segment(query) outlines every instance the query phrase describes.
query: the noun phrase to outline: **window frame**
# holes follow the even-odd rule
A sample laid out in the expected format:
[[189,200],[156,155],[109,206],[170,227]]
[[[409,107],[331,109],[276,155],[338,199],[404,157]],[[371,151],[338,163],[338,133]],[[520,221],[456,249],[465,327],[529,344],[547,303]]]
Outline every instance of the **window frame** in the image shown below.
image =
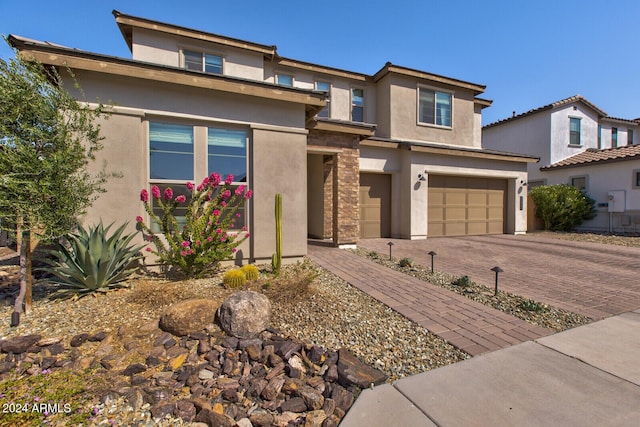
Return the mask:
[[[351,86],[350,89],[350,120],[354,122],[365,123],[365,91],[364,87],[356,86]],[[354,91],[358,90],[362,92],[362,105],[360,106],[354,104]],[[362,120],[354,120],[354,108],[359,108],[361,111]]]
[[633,142],[634,137],[634,133],[633,129],[627,129],[627,145],[630,146],[634,145]]
[[[195,180],[196,172],[196,136],[195,125],[190,125],[183,122],[169,120],[166,118],[159,118],[159,120],[155,119],[146,120],[146,135],[147,141],[146,145],[147,151],[147,178],[150,183],[171,183],[192,181]],[[192,153],[191,151],[192,159],[192,174],[191,178],[180,179],[170,178],[152,178],[151,173],[151,124],[154,123],[168,125],[173,125],[191,127],[192,131]]]
[[[418,126],[434,127],[441,129],[453,129],[454,119],[454,108],[455,92],[453,91],[431,86],[423,85],[418,85],[416,92],[416,122]],[[448,125],[437,124],[437,93],[448,95],[449,97],[450,107],[449,120],[450,124]],[[421,110],[421,91],[423,90],[433,92],[433,116],[434,122],[432,123],[421,121],[422,117]]]
[[640,189],[640,169],[634,169],[632,175],[632,188],[635,189]]
[[[181,68],[182,68],[188,71],[200,72],[205,74],[214,75],[224,75],[225,67],[225,58],[222,54],[215,52],[200,49],[196,48],[183,47],[181,50]],[[187,68],[186,56],[185,52],[200,54],[201,64],[200,70],[191,69]],[[220,57],[220,73],[214,72],[206,71],[206,55],[211,56]]]
[[618,128],[616,127],[612,127],[611,130],[611,148],[617,148],[618,146]]
[[[568,184],[573,187],[579,188],[582,192],[587,192],[589,187],[589,176],[587,175],[574,175],[576,176],[571,176],[570,175]],[[584,188],[581,188],[574,184],[574,180],[578,180],[576,179],[584,179]]]
[[[331,98],[332,86],[331,82],[323,80],[315,80],[314,83],[315,90],[322,92],[327,94],[326,101],[326,106],[322,110],[317,113],[317,117],[324,118],[331,118]],[[328,85],[329,89],[327,92],[318,88],[319,83]]]
[[[295,79],[293,74],[291,74],[284,72],[275,72],[274,75],[274,80],[276,85],[286,87],[292,87],[292,89],[295,85]],[[282,83],[279,81],[280,76],[286,77],[291,79],[291,83],[289,84]]]
[[[582,117],[569,117],[570,122],[569,129],[569,146],[574,147],[582,147],[581,132],[581,123]],[[576,131],[572,130],[572,124],[577,122],[578,130]],[[573,136],[577,134],[577,144],[573,140]]]
[[597,131],[597,147],[598,149],[602,149],[602,125],[598,124]]

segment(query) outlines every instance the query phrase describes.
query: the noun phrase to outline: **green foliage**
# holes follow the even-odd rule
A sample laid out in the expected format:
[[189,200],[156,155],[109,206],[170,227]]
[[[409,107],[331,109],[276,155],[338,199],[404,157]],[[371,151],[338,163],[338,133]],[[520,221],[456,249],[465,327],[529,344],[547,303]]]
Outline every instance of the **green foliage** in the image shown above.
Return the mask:
[[408,258],[402,258],[401,260],[400,258],[399,265],[401,267],[410,267],[414,264],[413,263],[412,259]]
[[596,215],[595,201],[586,194],[577,188],[566,184],[535,187],[529,192],[536,206],[535,213],[544,223],[545,230],[558,231],[570,231],[581,224],[586,220],[594,219]]
[[[221,261],[231,259],[240,244],[250,236],[245,226],[236,232],[235,227],[236,218],[240,215],[237,211],[252,194],[252,190],[247,190],[243,184],[231,191],[233,175],[228,175],[223,183],[220,175],[214,172],[209,177],[205,177],[201,184],[196,187],[191,183],[185,184],[191,195],[188,201],[183,194],[173,198],[173,190],[169,187],[161,195],[160,190],[155,184],[151,189],[151,197],[162,212],[160,216],[155,213],[150,204],[148,191],[144,188],[139,195],[152,222],[156,224],[163,236],[158,238],[140,216],[136,219],[146,240],[150,241],[156,246],[154,251],[149,246],[146,250],[156,255],[162,264],[175,268],[188,277],[201,277],[218,269]],[[173,212],[183,203],[188,203],[185,220],[186,224],[180,228]]]
[[465,275],[460,277],[456,279],[452,282],[453,285],[462,287],[467,288],[471,286],[472,282],[469,276]]
[[252,280],[256,280],[259,276],[259,272],[258,268],[254,265],[252,264],[248,264],[243,266],[239,269],[245,274],[247,280],[251,281]]
[[279,274],[282,264],[282,194],[277,193],[275,197],[275,213],[276,235],[276,253],[272,255],[272,269],[275,274]]
[[223,283],[225,287],[229,289],[236,288],[242,286],[246,283],[247,279],[244,272],[240,269],[234,269],[226,272],[223,276]]
[[34,230],[40,240],[53,241],[74,228],[77,216],[82,215],[96,198],[108,176],[104,171],[96,175],[91,175],[88,170],[89,161],[94,160],[94,153],[102,148],[99,124],[95,123],[96,119],[104,117],[102,104],[94,107],[78,103],[65,89],[62,76],[53,68],[45,68],[40,64],[15,58],[8,61],[0,59],[0,178],[0,215],[3,225],[21,223],[22,230]]
[[137,246],[128,246],[137,233],[122,236],[127,223],[123,224],[108,237],[109,230],[113,224],[106,227],[100,222],[96,227],[89,227],[88,231],[80,226],[77,232],[65,235],[62,241],[56,242],[54,249],[44,250],[44,254],[49,255],[40,260],[49,266],[37,269],[49,273],[54,276],[42,280],[46,282],[60,285],[61,289],[55,293],[53,297],[85,296],[95,292],[105,292],[109,290],[124,287],[121,283],[131,275],[137,267],[136,263],[142,256],[139,251],[145,245]]
[[539,313],[545,311],[545,309],[543,305],[533,300],[529,299],[529,300],[524,301],[519,304],[518,307],[526,311],[530,311]]

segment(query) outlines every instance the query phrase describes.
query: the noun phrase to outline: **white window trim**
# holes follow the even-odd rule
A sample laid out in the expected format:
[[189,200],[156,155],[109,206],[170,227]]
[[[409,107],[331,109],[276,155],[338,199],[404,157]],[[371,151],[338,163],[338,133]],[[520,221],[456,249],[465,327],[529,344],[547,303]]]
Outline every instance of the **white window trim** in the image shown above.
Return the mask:
[[[576,148],[583,147],[583,143],[582,142],[583,138],[582,131],[582,122],[583,117],[577,116],[571,116],[571,115],[567,117],[570,119],[569,126],[569,141],[568,146]],[[571,119],[575,119],[579,120],[580,124],[580,130],[579,134],[580,140],[580,144],[572,144],[571,141]]]
[[[277,85],[285,87],[295,87],[296,80],[294,75],[288,72],[282,71],[277,71],[277,69],[274,73],[274,83]],[[279,75],[286,76],[291,78],[291,86],[282,84],[281,85],[278,81],[278,77]]]
[[[454,126],[454,113],[455,91],[445,89],[433,86],[418,84],[416,91],[416,122],[417,126],[430,127],[439,129],[452,130]],[[431,90],[437,92],[447,93],[451,95],[451,126],[438,125],[434,123],[426,123],[420,121],[420,89],[424,89]]]
[[584,178],[585,182],[585,187],[583,191],[588,192],[589,188],[589,175],[576,175],[572,176],[569,176],[568,180],[568,184],[571,186],[573,186],[572,182],[575,178],[576,179]]
[[[146,150],[146,181],[151,185],[154,183],[166,184],[185,183],[189,181],[194,182],[196,175],[197,177],[196,168],[196,144],[197,146],[195,125],[182,121],[172,120],[166,116],[161,118],[147,118],[145,126]],[[191,126],[193,131],[193,167],[194,175],[192,179],[181,180],[167,179],[159,179],[151,178],[150,145],[150,123],[153,122],[189,126]]]
[[640,185],[637,185],[638,180],[640,173],[640,169],[635,169],[634,171],[633,169],[632,180],[632,189],[640,190]]
[[[223,125],[209,124],[211,125],[204,126],[206,133],[207,137],[205,141],[206,147],[205,171],[209,170],[208,132],[209,128],[225,129],[236,130],[243,130],[246,132],[245,151],[246,173],[246,182],[233,181],[231,185],[234,186],[244,185],[248,187],[250,179],[249,172],[249,163],[250,139],[250,129],[246,127],[236,126],[238,127]],[[225,176],[222,176],[223,181],[224,180]],[[209,176],[208,174],[205,176]]]
[[325,83],[329,85],[328,100],[328,105],[329,106],[325,107],[327,110],[327,118],[331,118],[332,98],[333,83],[330,81],[325,80],[321,79],[314,79],[314,88],[316,91],[320,91],[318,88],[318,83]]
[[[199,71],[202,73],[212,75],[225,75],[226,65],[225,63],[226,61],[225,55],[218,51],[209,50],[199,47],[187,46],[185,45],[180,47],[180,56],[179,60],[180,64],[180,68],[186,70],[186,64],[184,52],[185,50],[189,51],[202,53],[202,69]],[[222,74],[209,73],[205,72],[205,63],[204,56],[205,54],[218,56],[221,57],[222,63]],[[188,71],[194,71],[193,69]]]

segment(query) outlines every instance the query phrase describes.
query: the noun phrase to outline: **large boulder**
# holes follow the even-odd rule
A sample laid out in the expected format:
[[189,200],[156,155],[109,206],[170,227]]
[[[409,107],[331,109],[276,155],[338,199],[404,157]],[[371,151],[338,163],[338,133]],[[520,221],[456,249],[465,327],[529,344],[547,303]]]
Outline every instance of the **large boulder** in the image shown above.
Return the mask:
[[222,329],[229,335],[242,339],[253,338],[269,327],[271,315],[271,304],[268,298],[263,294],[251,291],[243,291],[235,294],[226,299],[219,308],[219,318]]
[[213,324],[215,320],[215,314],[221,304],[218,300],[208,299],[190,299],[171,305],[161,316],[159,326],[163,330],[177,336],[185,336],[203,330],[209,325]]

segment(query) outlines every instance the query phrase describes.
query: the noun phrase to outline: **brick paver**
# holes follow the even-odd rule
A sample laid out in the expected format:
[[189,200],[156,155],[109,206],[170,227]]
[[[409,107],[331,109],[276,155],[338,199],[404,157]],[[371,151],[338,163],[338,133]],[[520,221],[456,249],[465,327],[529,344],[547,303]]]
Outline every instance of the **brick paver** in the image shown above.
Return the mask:
[[338,249],[310,244],[308,248],[308,253],[312,260],[366,293],[459,348],[472,355],[476,355],[496,350],[551,334],[551,330],[530,324],[522,320],[439,287],[380,265],[357,255]]
[[533,235],[496,235],[443,238],[431,238],[419,241],[393,239],[367,239],[360,242],[360,246],[388,254],[387,242],[393,240],[393,256],[412,258],[417,264],[430,265],[429,251],[436,251],[435,270],[456,275],[469,275],[473,281],[489,286],[494,286],[495,274],[490,269],[498,264],[504,271],[498,280],[501,289],[591,317],[596,320],[640,308],[640,248],[561,240]]

